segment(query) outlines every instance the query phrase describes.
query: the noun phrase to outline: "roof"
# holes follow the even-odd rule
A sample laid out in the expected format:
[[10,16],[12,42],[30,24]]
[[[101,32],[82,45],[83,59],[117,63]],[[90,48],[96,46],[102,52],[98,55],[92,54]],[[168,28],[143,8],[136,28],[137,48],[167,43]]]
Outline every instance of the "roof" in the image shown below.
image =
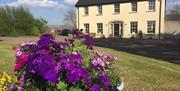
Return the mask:
[[78,7],[88,6],[101,5],[109,4],[118,3],[124,3],[134,1],[146,1],[144,0],[78,0],[78,1],[75,6]]

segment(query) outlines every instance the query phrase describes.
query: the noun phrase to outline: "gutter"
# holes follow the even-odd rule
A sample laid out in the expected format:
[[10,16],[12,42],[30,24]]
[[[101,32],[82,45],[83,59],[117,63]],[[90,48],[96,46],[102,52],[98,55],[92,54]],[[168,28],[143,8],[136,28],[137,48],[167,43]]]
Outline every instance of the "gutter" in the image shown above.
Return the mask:
[[161,19],[162,7],[162,0],[158,0],[160,1],[159,14],[159,40],[161,37]]

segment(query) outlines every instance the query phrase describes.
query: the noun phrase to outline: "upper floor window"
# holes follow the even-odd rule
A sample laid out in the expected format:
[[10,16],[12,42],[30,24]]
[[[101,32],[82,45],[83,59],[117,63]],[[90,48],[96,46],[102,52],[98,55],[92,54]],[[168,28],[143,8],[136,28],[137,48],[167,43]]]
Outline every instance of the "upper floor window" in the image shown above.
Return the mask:
[[97,10],[99,15],[102,15],[102,5],[98,5],[100,6],[97,6]]
[[138,2],[134,1],[132,2],[131,3],[131,11],[136,12],[137,12],[137,3]]
[[84,7],[84,13],[85,15],[89,15],[89,8],[88,7]]
[[120,11],[120,4],[118,3],[116,4],[114,4],[114,13],[119,13]]
[[155,33],[155,29],[157,28],[155,28],[156,24],[156,21],[148,21],[147,24],[147,33]]
[[149,0],[149,7],[148,7],[150,11],[155,11],[155,0]]
[[86,34],[87,33],[89,33],[89,23],[85,23],[84,26]]
[[138,22],[131,22],[130,25],[130,32],[133,33],[137,33],[138,31]]
[[103,23],[97,23],[97,33],[100,34],[98,33],[103,34]]

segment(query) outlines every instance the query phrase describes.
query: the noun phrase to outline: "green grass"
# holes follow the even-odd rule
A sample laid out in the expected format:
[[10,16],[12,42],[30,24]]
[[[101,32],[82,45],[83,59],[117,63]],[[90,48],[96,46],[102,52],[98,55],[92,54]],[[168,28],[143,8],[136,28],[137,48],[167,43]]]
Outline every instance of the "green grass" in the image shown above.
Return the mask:
[[[144,88],[148,91],[180,91],[180,65],[178,65],[166,62],[162,60],[159,60],[142,56],[140,56],[124,52],[117,51],[112,49],[99,47],[96,47],[96,49],[101,50],[106,53],[111,54],[118,57],[119,60],[114,63],[116,64],[112,65],[117,69],[115,69],[121,78],[122,77],[124,80],[125,87],[124,91],[128,91],[128,90],[132,89],[136,91],[139,89]],[[1,38],[0,36],[0,40],[2,40],[4,41],[0,41],[0,72],[4,72],[4,71],[13,76],[13,67],[15,60],[14,53],[12,49],[14,47],[24,41],[29,40],[35,40],[38,38],[36,37],[27,37],[7,38]]]
[[104,48],[96,47],[97,49],[102,50],[107,53],[117,56],[119,60],[113,65],[117,68],[116,70],[119,74],[122,78],[123,77],[125,84],[125,91],[128,90],[132,89],[137,91],[137,90],[141,88],[145,88],[148,91],[180,91],[180,65],[172,64],[173,63],[164,62],[163,60],[159,60],[151,58],[140,56],[128,53],[122,52],[107,48]]

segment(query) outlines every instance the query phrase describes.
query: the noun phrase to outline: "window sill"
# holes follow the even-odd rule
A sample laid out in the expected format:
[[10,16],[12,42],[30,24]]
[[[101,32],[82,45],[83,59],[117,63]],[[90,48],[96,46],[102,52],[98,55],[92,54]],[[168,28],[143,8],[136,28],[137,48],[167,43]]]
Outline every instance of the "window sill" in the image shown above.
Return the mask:
[[120,12],[117,12],[113,13],[113,15],[117,15],[121,13]]
[[96,14],[96,16],[102,16],[102,14]]
[[90,15],[88,15],[83,15],[83,17],[86,17]]
[[133,11],[129,12],[130,14],[133,13],[139,13],[136,11]]
[[146,33],[146,35],[155,35],[155,33]]
[[157,12],[154,10],[149,10],[146,12]]

